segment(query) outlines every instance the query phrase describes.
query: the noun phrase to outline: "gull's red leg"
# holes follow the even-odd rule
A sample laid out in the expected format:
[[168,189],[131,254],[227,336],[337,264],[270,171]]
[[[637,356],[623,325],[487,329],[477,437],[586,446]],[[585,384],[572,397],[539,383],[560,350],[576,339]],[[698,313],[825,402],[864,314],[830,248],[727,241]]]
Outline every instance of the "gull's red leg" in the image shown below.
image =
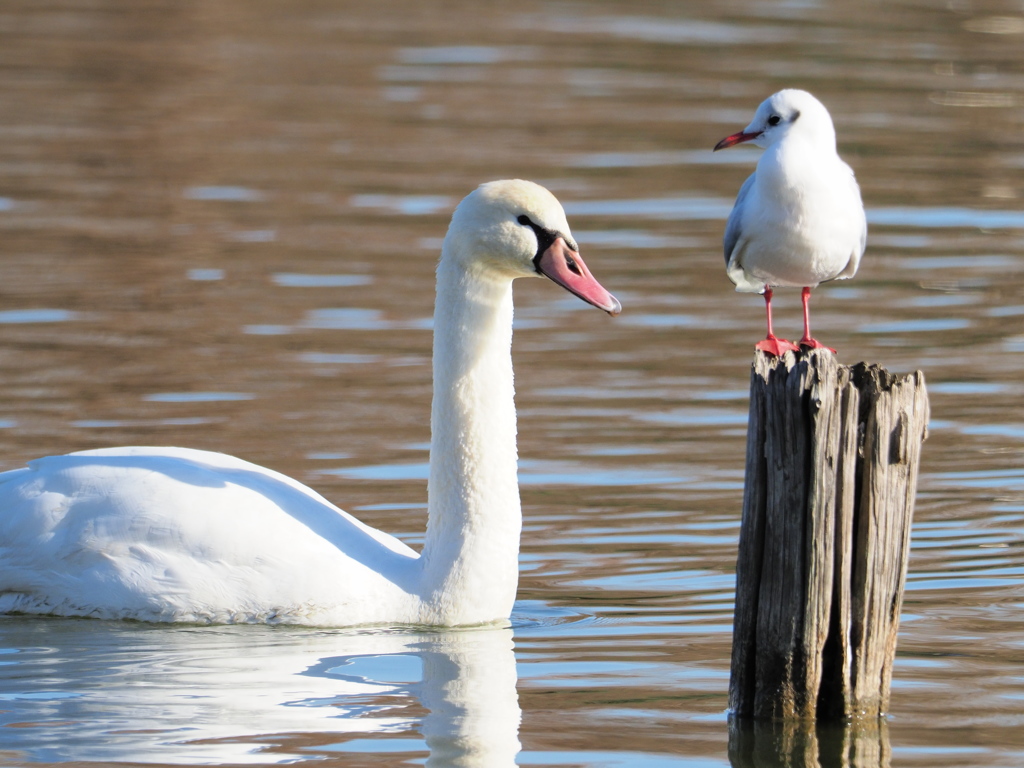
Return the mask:
[[822,344],[811,336],[809,317],[809,303],[811,288],[805,286],[802,290],[803,318],[804,318],[804,334],[799,343],[800,347],[808,347],[814,349],[823,348],[835,353],[835,350]]
[[788,351],[798,351],[800,347],[787,340],[778,338],[774,335],[772,321],[771,301],[773,294],[771,287],[766,285],[764,293],[767,321],[767,336],[763,341],[756,343],[756,348],[778,357]]

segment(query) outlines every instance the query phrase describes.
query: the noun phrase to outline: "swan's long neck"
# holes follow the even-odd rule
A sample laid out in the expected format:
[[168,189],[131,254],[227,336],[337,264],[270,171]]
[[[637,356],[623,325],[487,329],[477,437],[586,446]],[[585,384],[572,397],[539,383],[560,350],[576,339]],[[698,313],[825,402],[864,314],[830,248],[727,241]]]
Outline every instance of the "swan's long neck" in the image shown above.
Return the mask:
[[428,523],[424,550],[424,606],[429,622],[453,624],[481,623],[509,616],[517,587],[521,514],[517,475],[516,421],[511,353],[512,319],[512,279],[477,269],[464,269],[445,251],[439,264],[434,325],[432,430],[428,498]]

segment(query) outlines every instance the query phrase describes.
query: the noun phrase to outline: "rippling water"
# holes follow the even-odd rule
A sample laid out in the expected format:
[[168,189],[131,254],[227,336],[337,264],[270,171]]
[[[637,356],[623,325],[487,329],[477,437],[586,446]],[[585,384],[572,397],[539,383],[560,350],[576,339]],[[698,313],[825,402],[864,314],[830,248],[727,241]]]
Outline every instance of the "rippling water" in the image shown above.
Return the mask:
[[[0,378],[0,469],[49,453],[122,444],[176,444],[229,452],[298,477],[368,522],[419,546],[425,519],[433,266],[452,206],[481,180],[519,175],[546,184],[561,198],[591,268],[625,306],[614,320],[537,280],[517,286],[515,355],[524,515],[521,594],[511,629],[455,632],[156,627],[83,621],[0,618],[0,764],[215,764],[662,766],[773,766],[774,743],[787,743],[806,765],[1010,766],[1024,764],[1024,328],[1024,146],[1024,19],[1011,3],[692,2],[684,4],[392,2],[68,2],[55,5],[13,0],[0,9]],[[763,325],[760,300],[731,291],[719,252],[724,219],[757,151],[709,152],[718,139],[743,127],[762,98],[785,85],[813,90],[833,112],[842,153],[858,173],[868,211],[870,244],[857,279],[814,292],[815,329],[844,359],[927,372],[934,420],[924,456],[890,718],[878,726],[793,732],[730,731],[725,711],[750,359]],[[798,295],[777,292],[779,330],[799,331]]]

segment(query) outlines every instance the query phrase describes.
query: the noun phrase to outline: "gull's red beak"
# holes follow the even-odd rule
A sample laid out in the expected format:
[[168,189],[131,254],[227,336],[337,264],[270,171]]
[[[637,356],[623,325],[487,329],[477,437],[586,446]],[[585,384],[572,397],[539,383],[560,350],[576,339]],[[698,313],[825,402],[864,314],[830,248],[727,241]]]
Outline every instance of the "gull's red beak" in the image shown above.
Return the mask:
[[746,133],[742,132],[738,132],[724,138],[714,147],[713,151],[717,151],[726,148],[755,139],[761,135],[761,132]]
[[578,253],[569,248],[564,239],[559,236],[536,260],[537,271],[590,304],[607,312],[613,316],[619,314],[621,307],[620,302],[613,296],[594,278]]

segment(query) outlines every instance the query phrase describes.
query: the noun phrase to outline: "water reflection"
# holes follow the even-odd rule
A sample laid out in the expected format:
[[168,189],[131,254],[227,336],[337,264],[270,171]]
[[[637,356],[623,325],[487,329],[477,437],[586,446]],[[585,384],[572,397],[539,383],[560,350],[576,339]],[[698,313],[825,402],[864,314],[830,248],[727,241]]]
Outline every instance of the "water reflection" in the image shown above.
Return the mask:
[[743,720],[733,717],[729,723],[729,759],[733,768],[788,768],[798,766],[805,768],[890,768],[892,753],[889,739],[888,722],[883,718],[832,724],[820,724],[800,722],[767,722]]
[[200,201],[252,202],[257,202],[265,199],[265,194],[260,191],[239,186],[199,186],[186,189],[184,195],[185,199]]
[[493,46],[462,45],[458,46],[440,46],[399,49],[397,58],[404,64],[428,65],[433,64],[491,64],[511,60],[528,60],[536,57],[537,53],[535,48],[524,46]]
[[545,28],[562,33],[574,34],[592,34],[629,38],[651,43],[690,45],[755,44],[782,43],[794,40],[797,36],[796,30],[777,26],[719,23],[693,19],[668,19],[660,17],[628,16],[601,16],[586,18],[567,16],[545,17],[538,20]]
[[453,208],[455,201],[448,197],[432,195],[406,196],[379,194],[361,194],[352,196],[350,203],[353,208],[365,208],[376,209],[382,212],[415,216],[440,214],[449,211]]
[[276,285],[286,287],[328,287],[332,288],[362,286],[372,283],[372,277],[368,275],[345,274],[316,275],[292,273],[276,273],[272,278]]
[[40,309],[7,310],[0,311],[0,324],[19,324],[52,323],[66,322],[77,318],[77,313],[71,311],[59,309]]
[[[517,287],[515,351],[525,514],[519,613],[562,611],[591,618],[517,632],[524,764],[630,766],[727,764],[725,709],[750,347],[763,322],[761,304],[736,298],[722,271],[721,232],[738,188],[761,153],[711,154],[714,140],[750,119],[749,105],[784,85],[809,88],[832,110],[870,210],[870,250],[854,283],[824,286],[820,323],[848,362],[871,359],[897,371],[926,370],[936,416],[924,459],[893,693],[893,754],[907,766],[1023,765],[1024,395],[1024,232],[1020,97],[1022,14],[964,2],[867,4],[814,2],[568,3],[417,3],[197,3],[101,1],[59,4],[7,3],[0,17],[4,56],[0,207],[3,269],[1,458],[6,469],[27,457],[120,444],[185,445],[237,454],[304,480],[368,523],[418,546],[425,518],[423,464],[430,396],[429,335],[433,274],[449,208],[480,180],[512,174],[545,181],[567,205],[574,234],[630,311],[596,325],[586,306],[533,280]],[[224,698],[200,678],[207,674],[260,703],[250,728],[232,700],[223,706],[235,728],[214,734],[208,712],[199,732],[240,742],[189,746],[240,761],[330,757],[347,767],[425,759],[423,703],[407,680],[371,687],[347,727],[330,700],[354,681],[296,674],[345,653],[405,675],[406,650],[344,650],[345,638],[290,631],[232,637],[197,629],[99,631],[95,622],[19,628],[24,652],[0,654],[5,702],[30,728],[0,727],[0,747],[73,756],[91,717],[95,747],[105,714],[73,709],[109,704],[121,718],[110,730],[137,728],[99,688],[110,669],[115,690],[138,695],[122,678],[129,672],[154,690],[142,718],[157,735],[105,734],[151,748],[131,759],[179,759],[192,726],[186,681],[214,706]],[[798,324],[799,292],[780,292],[780,329]],[[178,401],[202,392],[250,394],[251,400]],[[239,651],[251,665],[246,675],[214,668]],[[387,680],[338,662],[336,674]],[[8,622],[0,646],[16,647]],[[622,660],[657,664],[637,672]]]
[[156,628],[83,620],[36,620],[0,619],[0,720],[3,756],[31,762],[90,761],[106,762],[217,763],[283,763],[354,752],[401,752],[406,759],[426,758],[426,765],[495,768],[515,765],[520,717],[511,628],[437,632],[281,630],[257,627],[190,627]]
[[221,269],[204,268],[188,269],[187,276],[189,280],[210,282],[224,279],[225,271]]
[[579,155],[569,160],[569,166],[579,168],[626,168],[659,167],[667,165],[756,165],[760,155],[759,151],[741,150],[726,156],[722,153],[712,153],[705,149],[653,152],[608,152]]

